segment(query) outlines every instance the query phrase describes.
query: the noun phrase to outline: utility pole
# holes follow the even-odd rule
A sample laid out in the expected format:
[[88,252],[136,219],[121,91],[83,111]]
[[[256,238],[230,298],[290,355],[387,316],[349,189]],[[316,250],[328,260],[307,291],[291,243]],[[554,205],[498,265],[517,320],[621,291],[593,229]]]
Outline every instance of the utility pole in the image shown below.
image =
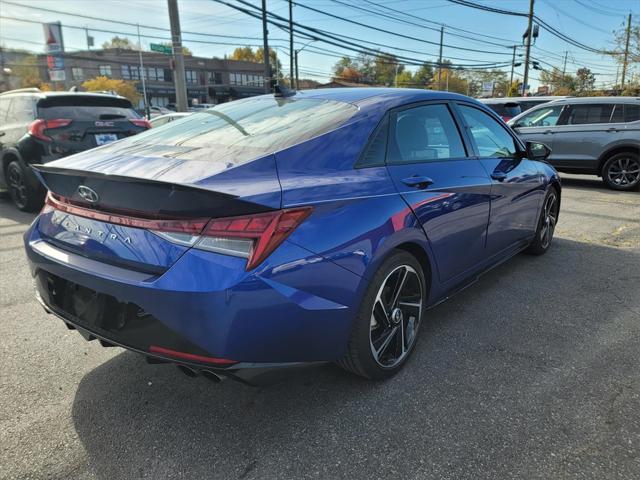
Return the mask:
[[626,73],[627,71],[628,58],[630,41],[631,31],[631,27],[632,15],[633,14],[629,13],[627,26],[625,47],[622,70],[621,81],[621,89],[624,89]]
[[269,61],[270,60],[269,56],[268,37],[267,19],[266,0],[262,0],[262,16],[263,38],[263,57],[264,65],[265,87],[265,92],[268,93],[271,91],[271,73]]
[[174,82],[176,98],[176,110],[179,112],[187,112],[188,106],[183,52],[181,42],[181,31],[179,17],[177,0],[168,0],[168,10],[170,22],[172,42],[172,46],[174,65]]
[[441,26],[440,39],[439,55],[438,66],[438,89],[442,91],[442,64],[443,46],[444,30],[444,26]]
[[139,75],[141,79],[143,92],[143,102],[146,115],[148,120],[150,118],[150,110],[147,97],[146,88],[145,69],[143,61],[142,48],[139,24],[137,25],[138,41],[139,65]]
[[517,45],[513,45],[513,54],[512,58],[511,73],[510,78],[509,89],[510,89],[513,83],[514,71],[515,65],[516,51]]
[[294,88],[294,41],[293,18],[293,11],[292,0],[289,0],[289,29],[290,57],[290,89],[298,88],[297,79]]
[[534,5],[534,0],[530,0],[527,35],[526,43],[525,62],[524,69],[523,90],[522,94],[524,97],[527,87],[529,78],[529,67],[531,46],[533,34],[533,27]]
[[298,65],[298,58],[299,50],[295,50],[294,56],[295,58],[295,89],[298,90],[299,88],[299,84]]

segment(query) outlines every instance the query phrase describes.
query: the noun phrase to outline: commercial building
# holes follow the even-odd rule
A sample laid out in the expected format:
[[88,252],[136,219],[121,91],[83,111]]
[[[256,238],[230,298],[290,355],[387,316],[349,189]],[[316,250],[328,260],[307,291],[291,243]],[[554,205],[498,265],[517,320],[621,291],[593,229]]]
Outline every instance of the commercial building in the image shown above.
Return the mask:
[[[263,63],[259,63],[212,58],[185,56],[185,70],[188,98],[190,103],[218,103],[261,94],[265,92]],[[64,80],[51,79],[46,55],[39,56],[40,75],[44,80],[66,89],[81,85],[84,81],[99,76],[136,82],[136,88],[142,95],[139,52],[134,50],[120,49],[104,49],[64,53]],[[152,106],[163,106],[176,101],[173,80],[172,57],[161,53],[149,52],[142,52],[147,98]]]

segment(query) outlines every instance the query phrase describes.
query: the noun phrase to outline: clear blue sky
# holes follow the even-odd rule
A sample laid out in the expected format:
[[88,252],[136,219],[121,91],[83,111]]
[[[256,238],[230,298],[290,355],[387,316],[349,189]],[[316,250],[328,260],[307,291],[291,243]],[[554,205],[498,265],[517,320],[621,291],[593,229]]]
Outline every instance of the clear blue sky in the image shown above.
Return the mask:
[[[437,61],[438,46],[379,32],[345,22],[344,18],[432,42],[439,42],[439,32],[424,27],[438,28],[437,23],[470,31],[473,35],[445,27],[445,44],[487,51],[492,53],[471,52],[445,47],[443,56],[461,64],[511,62],[511,51],[506,45],[521,44],[527,18],[507,16],[472,9],[442,0],[339,0],[343,5],[333,0],[299,0],[300,4],[336,15],[338,19],[294,5],[294,19],[305,25],[356,38],[363,42],[378,42],[392,47],[384,50],[415,58]],[[0,0],[0,15],[41,22],[62,21],[65,46],[68,51],[86,49],[85,31],[71,27],[87,27],[99,46],[114,35],[99,30],[108,30],[126,33],[134,42],[136,27],[108,22],[112,20],[140,23],[142,34],[169,39],[169,32],[148,29],[144,26],[169,27],[166,0],[11,0],[11,4]],[[612,31],[620,27],[629,12],[640,22],[640,0],[535,0],[535,14],[566,35],[592,47],[612,49]],[[210,0],[178,0],[183,32],[250,37],[244,40],[184,33],[183,41],[197,56],[218,57],[231,53],[235,45],[261,45],[261,21]],[[562,67],[564,54],[568,51],[567,72],[574,72],[584,65],[597,74],[597,85],[611,85],[615,80],[618,66],[611,58],[594,54],[563,42],[542,29],[532,53],[547,69],[552,65]],[[0,19],[0,42],[4,46],[42,52],[44,40],[42,28],[39,24]],[[313,52],[318,47],[353,55],[357,54],[315,41],[300,54],[301,77],[312,77],[325,82],[330,76],[336,58]],[[289,69],[288,34],[271,25],[270,30],[271,47],[277,47],[285,75]],[[529,0],[472,0],[484,5],[522,12],[528,11]],[[267,9],[288,18],[288,0],[267,0]],[[36,10],[14,5],[14,3],[97,17],[90,19]],[[418,25],[402,23],[361,9],[378,10],[392,16],[401,17]],[[434,22],[430,23],[380,8],[375,3]],[[142,44],[145,49],[152,43],[163,39],[142,38]],[[535,88],[539,72],[533,71],[531,84]],[[632,66],[632,73],[640,74],[640,67],[637,63]],[[420,53],[398,52],[394,48],[413,50]],[[305,44],[305,40],[296,40],[297,48]],[[248,0],[255,5],[260,5],[260,0]],[[524,68],[520,67],[515,70],[521,74]]]

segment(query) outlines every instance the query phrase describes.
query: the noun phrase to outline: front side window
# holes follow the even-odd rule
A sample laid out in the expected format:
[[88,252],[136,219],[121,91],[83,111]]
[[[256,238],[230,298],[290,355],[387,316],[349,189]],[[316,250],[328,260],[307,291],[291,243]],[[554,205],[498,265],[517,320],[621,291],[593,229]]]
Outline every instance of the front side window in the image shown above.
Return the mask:
[[614,104],[578,104],[572,106],[568,117],[567,124],[572,125],[592,124],[609,123],[614,108]]
[[514,125],[515,128],[524,127],[548,127],[557,125],[563,106],[561,105],[543,107],[530,112],[522,116]]
[[463,105],[460,105],[460,110],[468,127],[468,129],[476,145],[480,157],[487,158],[513,158],[517,152],[517,147],[514,139],[501,124],[496,121],[489,115],[479,109]]
[[462,158],[466,156],[464,146],[457,128],[447,105],[441,104],[437,105],[427,105],[400,111],[395,117],[395,124],[391,136],[387,163],[394,164],[417,162],[439,161],[454,158]]

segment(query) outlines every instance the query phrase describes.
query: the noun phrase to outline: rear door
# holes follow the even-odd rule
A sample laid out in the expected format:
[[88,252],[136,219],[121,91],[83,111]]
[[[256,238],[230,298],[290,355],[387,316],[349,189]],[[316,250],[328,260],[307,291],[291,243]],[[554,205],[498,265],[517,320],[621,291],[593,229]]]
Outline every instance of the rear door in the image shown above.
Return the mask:
[[536,162],[522,158],[520,146],[510,130],[483,110],[470,104],[458,103],[457,107],[463,120],[476,154],[492,180],[491,197],[491,213],[487,233],[487,255],[494,255],[519,245],[531,238],[535,232],[542,199],[544,195],[543,181]]
[[597,172],[599,164],[599,159],[606,145],[614,141],[621,136],[620,130],[610,123],[611,119],[614,114],[614,103],[580,103],[567,106],[567,110],[563,113],[559,126],[554,134],[553,150],[549,161],[559,169],[590,172]]
[[387,160],[387,168],[397,190],[413,211],[423,227],[435,255],[440,280],[446,282],[478,265],[484,258],[486,228],[489,216],[491,181],[480,163],[467,152],[462,135],[453,117],[449,102],[422,104],[401,109],[391,113]]
[[41,99],[38,103],[38,118],[55,124],[56,128],[47,130],[47,135],[52,139],[60,153],[67,155],[93,148],[108,143],[142,132],[146,129],[146,121],[137,114],[128,100],[116,97],[85,95],[56,95]]

